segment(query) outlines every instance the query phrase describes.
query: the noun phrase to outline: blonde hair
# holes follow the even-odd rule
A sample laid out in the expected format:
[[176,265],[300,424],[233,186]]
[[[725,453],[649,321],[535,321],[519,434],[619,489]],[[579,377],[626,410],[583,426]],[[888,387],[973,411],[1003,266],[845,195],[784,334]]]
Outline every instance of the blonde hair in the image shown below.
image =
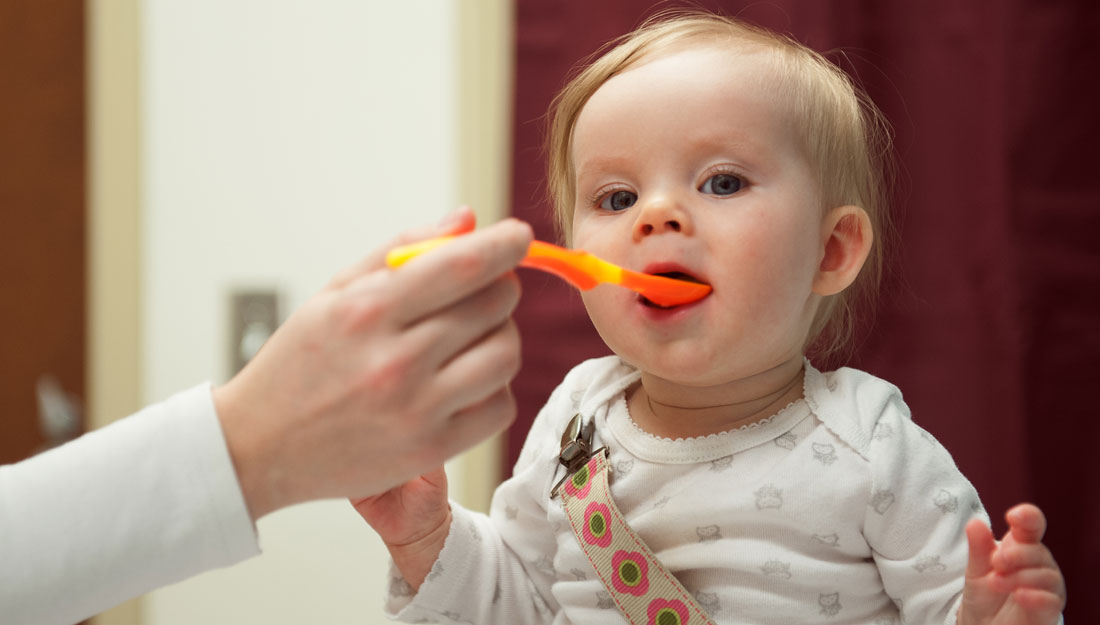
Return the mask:
[[657,14],[635,31],[608,43],[607,52],[586,66],[568,82],[552,101],[547,142],[548,184],[559,234],[568,244],[571,234],[576,183],[572,155],[573,133],[578,118],[587,101],[607,80],[648,59],[695,44],[727,47],[748,53],[766,52],[771,66],[767,75],[786,102],[800,131],[807,160],[816,167],[823,210],[844,205],[856,205],[868,212],[875,238],[867,261],[853,285],[841,293],[823,299],[808,335],[807,348],[820,357],[838,355],[848,344],[853,332],[855,309],[870,308],[882,276],[884,264],[883,239],[890,234],[886,201],[894,164],[890,160],[892,136],[882,114],[844,71],[815,51],[788,37],[734,19],[709,13],[676,11]]

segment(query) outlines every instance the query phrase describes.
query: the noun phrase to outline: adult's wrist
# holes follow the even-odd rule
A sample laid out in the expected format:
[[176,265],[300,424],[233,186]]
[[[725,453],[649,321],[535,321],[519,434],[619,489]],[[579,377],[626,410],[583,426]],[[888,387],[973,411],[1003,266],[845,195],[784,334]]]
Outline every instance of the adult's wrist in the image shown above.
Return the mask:
[[250,517],[254,521],[281,507],[275,485],[274,469],[270,461],[275,455],[264,450],[265,437],[263,432],[251,418],[246,404],[239,399],[239,390],[236,385],[240,381],[236,379],[214,388],[212,392],[215,409]]

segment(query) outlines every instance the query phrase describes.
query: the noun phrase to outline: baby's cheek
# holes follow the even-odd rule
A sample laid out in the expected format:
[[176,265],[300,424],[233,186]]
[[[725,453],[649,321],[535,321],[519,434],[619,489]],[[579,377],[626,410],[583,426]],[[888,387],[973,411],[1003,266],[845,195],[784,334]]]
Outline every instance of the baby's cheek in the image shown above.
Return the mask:
[[616,352],[620,349],[624,311],[623,306],[617,303],[606,293],[597,293],[597,291],[609,291],[618,287],[603,286],[591,291],[582,293],[582,301],[591,320],[604,342]]

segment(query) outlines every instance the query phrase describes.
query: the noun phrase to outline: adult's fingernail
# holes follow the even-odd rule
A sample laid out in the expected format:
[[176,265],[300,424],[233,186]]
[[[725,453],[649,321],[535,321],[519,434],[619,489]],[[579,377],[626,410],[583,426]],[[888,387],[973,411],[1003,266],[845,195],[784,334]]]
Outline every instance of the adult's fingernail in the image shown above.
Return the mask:
[[459,224],[462,220],[464,216],[470,209],[466,205],[450,212],[442,218],[438,224],[437,224],[439,228],[448,228]]
[[453,225],[457,222],[457,215],[458,211],[452,211],[447,214],[437,223],[437,227],[442,228],[446,228]]

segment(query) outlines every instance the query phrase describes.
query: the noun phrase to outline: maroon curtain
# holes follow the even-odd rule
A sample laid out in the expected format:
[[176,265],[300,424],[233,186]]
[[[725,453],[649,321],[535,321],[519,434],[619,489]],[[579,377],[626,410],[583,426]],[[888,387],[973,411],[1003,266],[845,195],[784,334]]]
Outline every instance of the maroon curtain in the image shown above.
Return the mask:
[[[1100,603],[1091,597],[1100,555],[1100,467],[1090,457],[1100,445],[1100,415],[1092,396],[1100,376],[1100,172],[1100,109],[1095,84],[1100,76],[1100,5],[1090,1],[1044,3],[1037,0],[865,0],[737,2],[712,0],[692,3],[788,33],[819,51],[841,49],[840,64],[858,78],[894,125],[901,177],[894,212],[901,234],[876,318],[848,363],[890,380],[901,388],[916,420],[943,443],[981,493],[999,535],[1004,529],[1003,512],[1017,501],[1035,501],[1046,511],[1050,525],[1046,539],[1068,578],[1070,622],[1100,623]],[[534,224],[538,238],[552,240],[541,146],[548,103],[572,67],[609,40],[636,27],[651,11],[675,4],[616,0],[518,0],[514,156],[513,214]],[[514,386],[521,416],[509,434],[508,472],[539,407],[569,368],[584,358],[608,353],[588,321],[578,296],[558,280],[533,272],[521,272],[525,293],[516,317],[524,338],[524,367]]]

